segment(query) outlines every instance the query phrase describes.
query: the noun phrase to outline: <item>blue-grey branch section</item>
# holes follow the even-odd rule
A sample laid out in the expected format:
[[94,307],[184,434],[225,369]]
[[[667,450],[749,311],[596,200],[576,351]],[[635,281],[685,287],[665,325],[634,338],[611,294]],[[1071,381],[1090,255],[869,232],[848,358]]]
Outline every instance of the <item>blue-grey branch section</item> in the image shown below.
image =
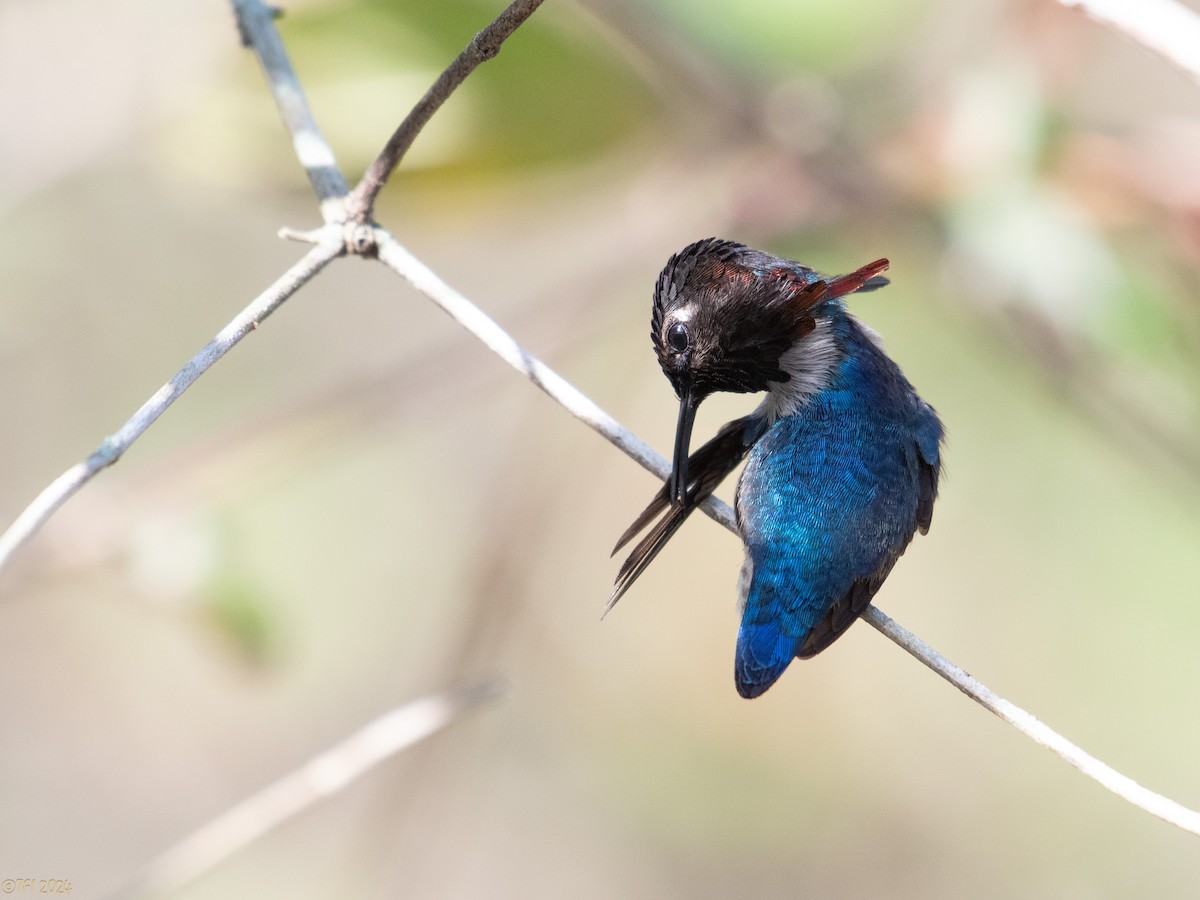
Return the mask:
[[319,202],[324,222],[341,221],[344,217],[344,199],[349,189],[337,165],[334,154],[314,118],[301,85],[292,67],[279,34],[273,23],[275,11],[260,0],[231,0],[243,42],[254,51],[261,65],[284,123],[292,139],[294,151],[305,171]]
[[246,307],[178,372],[152,396],[113,434],[105,438],[88,458],[67,470],[39,494],[0,537],[0,572],[16,550],[35,533],[47,519],[97,473],[116,462],[130,446],[193,383],[284,302],[342,252],[344,248],[340,228],[335,227],[325,234],[321,241]]

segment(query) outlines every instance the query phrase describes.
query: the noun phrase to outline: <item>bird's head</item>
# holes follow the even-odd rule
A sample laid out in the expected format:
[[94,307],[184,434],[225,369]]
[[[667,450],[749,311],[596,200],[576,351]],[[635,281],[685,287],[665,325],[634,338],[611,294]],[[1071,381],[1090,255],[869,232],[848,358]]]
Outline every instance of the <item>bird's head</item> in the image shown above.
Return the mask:
[[815,328],[825,302],[864,287],[888,264],[882,259],[849,275],[828,281],[807,267],[732,242],[711,238],[693,243],[671,257],[659,277],[654,293],[651,336],[660,365],[680,400],[670,493],[673,502],[681,506],[689,503],[686,465],[694,416],[701,401],[713,392],[756,392],[766,390],[772,382],[786,382],[790,375],[780,367],[781,356]]

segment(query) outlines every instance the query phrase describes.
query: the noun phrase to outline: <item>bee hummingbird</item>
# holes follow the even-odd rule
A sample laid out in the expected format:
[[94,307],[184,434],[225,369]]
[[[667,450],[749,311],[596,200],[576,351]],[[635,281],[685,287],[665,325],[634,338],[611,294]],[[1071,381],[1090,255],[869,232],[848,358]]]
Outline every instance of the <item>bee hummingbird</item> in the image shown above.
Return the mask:
[[[938,484],[943,428],[933,408],[922,400],[881,346],[879,337],[845,310],[845,295],[882,288],[888,261],[883,258],[846,275],[828,279],[803,265],[727,241],[711,238],[691,244],[670,258],[655,284],[650,332],[657,358],[680,401],[672,471],[666,483],[618,542],[613,554],[658,518],[621,567],[607,609],[611,609],[692,512],[747,455],[736,493],[736,520],[746,553],[737,588],[742,619],[736,647],[735,677],[738,694],[751,699],[768,690],[794,658],[810,658],[828,647],[863,613],[917,530],[928,531]],[[701,401],[716,391],[767,393],[755,411],[722,427],[715,437],[688,456],[694,416]]]

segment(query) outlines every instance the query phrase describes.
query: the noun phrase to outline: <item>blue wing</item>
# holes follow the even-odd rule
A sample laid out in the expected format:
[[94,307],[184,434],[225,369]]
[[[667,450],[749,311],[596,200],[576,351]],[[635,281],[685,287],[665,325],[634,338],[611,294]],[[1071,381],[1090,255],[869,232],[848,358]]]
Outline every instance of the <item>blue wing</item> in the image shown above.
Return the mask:
[[736,650],[735,677],[740,695],[754,698],[768,689],[795,657],[808,658],[826,649],[865,609],[916,532],[928,529],[938,482],[941,427],[932,409],[917,397],[898,370],[877,348],[856,347],[837,379],[798,414],[778,420],[752,450],[737,491],[739,523],[746,544],[748,572],[743,619]]

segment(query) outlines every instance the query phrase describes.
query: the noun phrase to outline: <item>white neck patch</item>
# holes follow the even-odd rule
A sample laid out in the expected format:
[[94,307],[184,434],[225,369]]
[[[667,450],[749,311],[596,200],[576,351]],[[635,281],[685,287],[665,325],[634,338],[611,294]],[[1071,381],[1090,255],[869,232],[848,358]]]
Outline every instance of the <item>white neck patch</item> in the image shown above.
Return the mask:
[[841,353],[831,333],[831,322],[827,319],[818,317],[814,330],[798,341],[780,357],[779,365],[791,378],[785,382],[772,382],[758,411],[773,423],[778,417],[793,415],[814,395],[828,386],[831,372],[840,359]]

